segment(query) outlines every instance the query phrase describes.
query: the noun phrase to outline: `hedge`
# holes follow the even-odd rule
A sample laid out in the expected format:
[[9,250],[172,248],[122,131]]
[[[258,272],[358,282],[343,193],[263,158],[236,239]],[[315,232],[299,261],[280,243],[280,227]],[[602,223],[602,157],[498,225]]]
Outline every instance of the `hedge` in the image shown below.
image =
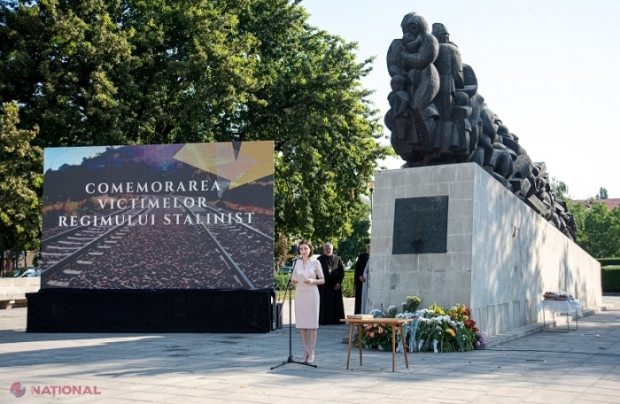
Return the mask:
[[[285,290],[289,279],[290,274],[288,273],[281,272],[277,272],[275,276],[275,285],[274,285],[276,290]],[[294,290],[294,286],[293,284],[293,288]]]
[[602,267],[609,266],[616,266],[620,265],[620,257],[614,257],[610,258],[602,258],[598,259],[598,261],[601,265]]
[[[344,279],[342,285],[343,297],[355,297],[354,271],[345,271]],[[275,276],[275,289],[279,290],[283,290],[285,289],[290,275],[288,273],[284,273],[278,272]]]
[[345,271],[345,275],[341,286],[343,291],[343,297],[355,297],[354,271]]
[[617,265],[613,266],[607,266],[603,267],[601,271],[602,287],[604,293],[620,293],[620,266]]

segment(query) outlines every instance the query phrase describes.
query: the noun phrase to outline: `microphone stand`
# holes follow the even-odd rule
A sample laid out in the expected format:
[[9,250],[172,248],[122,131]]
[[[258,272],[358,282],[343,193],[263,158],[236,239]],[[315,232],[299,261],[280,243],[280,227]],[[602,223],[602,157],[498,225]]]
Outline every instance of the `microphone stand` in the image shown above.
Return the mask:
[[[271,367],[271,370],[278,368],[287,364],[293,363],[312,367],[316,368],[318,366],[313,364],[303,362],[295,361],[292,354],[292,300],[289,293],[289,340],[289,355],[286,361],[283,361],[281,364]],[[296,262],[299,258],[294,258],[292,268],[285,291],[284,298],[285,300],[287,294],[290,290],[291,280],[295,270],[295,266]]]

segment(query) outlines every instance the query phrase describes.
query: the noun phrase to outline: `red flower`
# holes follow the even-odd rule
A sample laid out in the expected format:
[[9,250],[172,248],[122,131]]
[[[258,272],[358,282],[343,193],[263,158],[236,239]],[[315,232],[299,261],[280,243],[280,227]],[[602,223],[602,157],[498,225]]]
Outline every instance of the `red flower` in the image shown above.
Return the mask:
[[471,328],[475,326],[476,322],[473,320],[470,319],[465,322],[465,326],[468,328]]
[[468,316],[470,315],[470,314],[469,310],[466,308],[465,307],[464,314]]
[[477,333],[478,332],[480,331],[478,327],[472,327],[473,332]]

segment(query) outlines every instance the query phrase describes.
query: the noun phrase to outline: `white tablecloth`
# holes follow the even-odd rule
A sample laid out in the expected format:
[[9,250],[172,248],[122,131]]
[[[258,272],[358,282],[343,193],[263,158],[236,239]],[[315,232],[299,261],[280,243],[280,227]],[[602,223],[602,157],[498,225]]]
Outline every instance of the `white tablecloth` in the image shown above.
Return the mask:
[[556,313],[576,313],[577,315],[582,316],[582,308],[578,300],[567,301],[557,300],[542,300],[537,307],[539,311],[542,310],[548,311]]

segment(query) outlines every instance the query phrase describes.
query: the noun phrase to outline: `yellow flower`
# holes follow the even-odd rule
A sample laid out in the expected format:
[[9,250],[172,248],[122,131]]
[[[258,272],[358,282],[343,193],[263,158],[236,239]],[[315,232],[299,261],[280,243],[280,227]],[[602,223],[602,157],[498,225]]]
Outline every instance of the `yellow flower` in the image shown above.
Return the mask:
[[456,335],[456,334],[453,329],[448,329],[447,332],[449,334],[453,337],[457,336]]

